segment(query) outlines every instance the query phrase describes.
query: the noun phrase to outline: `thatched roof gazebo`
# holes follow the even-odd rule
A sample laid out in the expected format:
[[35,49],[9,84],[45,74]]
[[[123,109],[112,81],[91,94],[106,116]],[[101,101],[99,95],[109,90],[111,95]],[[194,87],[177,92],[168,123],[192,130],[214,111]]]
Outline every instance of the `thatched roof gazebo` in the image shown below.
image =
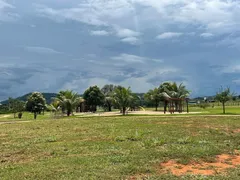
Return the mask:
[[177,112],[182,113],[184,110],[184,103],[186,100],[186,98],[175,98],[171,97],[165,92],[163,92],[162,95],[164,99],[165,103],[164,112],[165,114],[167,110],[167,104],[168,106],[169,111],[171,114]]

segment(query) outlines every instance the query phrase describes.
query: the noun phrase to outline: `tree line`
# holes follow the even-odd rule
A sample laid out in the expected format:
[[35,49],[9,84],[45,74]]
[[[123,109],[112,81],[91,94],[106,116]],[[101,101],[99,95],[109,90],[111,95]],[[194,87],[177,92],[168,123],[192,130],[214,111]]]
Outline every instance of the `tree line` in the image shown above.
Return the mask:
[[[34,119],[36,119],[38,114],[44,114],[45,110],[57,112],[60,111],[68,116],[72,114],[81,103],[85,103],[89,108],[89,112],[96,112],[98,107],[103,107],[105,111],[112,111],[112,107],[113,108],[119,109],[124,116],[128,110],[135,110],[139,108],[143,105],[142,101],[150,105],[155,106],[155,110],[157,111],[161,101],[164,105],[164,112],[166,112],[168,107],[169,103],[168,99],[173,98],[178,99],[184,99],[189,97],[190,91],[182,83],[178,85],[176,82],[164,82],[157,87],[153,89],[151,89],[141,97],[136,94],[132,92],[130,87],[126,88],[122,86],[118,86],[110,84],[106,85],[101,89],[97,86],[92,86],[87,89],[81,97],[78,93],[71,90],[60,91],[56,97],[52,98],[52,102],[49,104],[46,103],[46,100],[43,95],[39,92],[34,92],[28,96],[26,103],[17,99],[9,98],[8,107],[10,112],[14,113],[14,117],[15,119],[18,112],[18,118],[21,118],[24,110],[34,113]],[[231,99],[232,95],[229,88],[225,89],[222,88],[216,95],[215,99],[222,103],[223,109],[223,113],[225,113],[225,103]],[[177,112],[179,107],[178,101],[177,100],[174,105]]]

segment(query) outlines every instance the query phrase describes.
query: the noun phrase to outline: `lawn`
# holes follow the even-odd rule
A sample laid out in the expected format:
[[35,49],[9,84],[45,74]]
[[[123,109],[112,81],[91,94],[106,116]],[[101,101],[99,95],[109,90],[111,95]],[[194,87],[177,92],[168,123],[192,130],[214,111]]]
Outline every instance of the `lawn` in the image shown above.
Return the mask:
[[[180,178],[164,171],[161,164],[170,160],[174,160],[180,164],[188,164],[194,162],[214,162],[216,159],[216,155],[225,154],[236,154],[236,150],[240,150],[240,117],[202,117],[198,116],[184,117],[165,117],[135,116],[68,118],[50,120],[48,115],[49,120],[42,117],[38,120],[32,120],[28,122],[21,122],[10,124],[0,124],[0,147],[1,151],[0,158],[0,179],[111,179],[178,179]],[[207,176],[208,179],[240,179],[240,168],[228,169],[226,174],[217,172],[214,176]],[[182,178],[187,179],[204,179],[203,175],[183,175]]]
[[[202,113],[197,115],[222,115],[223,113],[222,106],[220,106],[208,107],[204,109],[197,106],[189,106],[189,112],[200,112]],[[240,115],[240,106],[226,106],[226,114],[229,115]],[[155,108],[145,108],[146,110],[155,111]],[[159,107],[158,110],[159,111],[163,111],[163,107]],[[186,108],[185,106],[185,110],[186,112]],[[176,114],[178,114],[177,112]]]

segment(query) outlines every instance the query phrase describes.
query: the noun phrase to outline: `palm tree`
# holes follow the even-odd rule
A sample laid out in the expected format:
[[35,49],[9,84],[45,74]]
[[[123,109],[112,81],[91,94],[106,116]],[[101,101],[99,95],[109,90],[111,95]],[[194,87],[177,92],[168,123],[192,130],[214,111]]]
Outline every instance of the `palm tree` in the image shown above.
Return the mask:
[[172,84],[169,82],[165,82],[161,84],[158,89],[159,89],[159,91],[161,95],[161,100],[164,101],[164,114],[167,110],[168,102],[168,99],[172,98],[166,93],[166,89],[169,90],[171,89],[172,91]]
[[117,86],[119,87],[115,88],[113,96],[114,101],[117,106],[121,111],[124,116],[126,113],[127,108],[130,106],[132,99],[133,98],[132,93],[130,89],[131,88],[127,88],[127,90],[125,87]]
[[111,84],[109,86],[108,84],[106,85],[101,89],[101,93],[102,92],[104,96],[104,100],[103,105],[106,109],[108,109],[109,112],[113,111],[112,110],[113,98],[113,94],[116,87],[117,86],[115,86]]
[[[176,82],[171,83],[167,82],[165,83],[164,83],[159,87],[163,97],[164,97],[164,99],[168,98],[172,98],[181,99],[188,97],[190,93],[190,91],[186,89],[186,86],[182,83],[178,86]],[[177,101],[175,101],[175,106],[177,111],[181,110],[179,108],[179,102]],[[165,99],[165,104],[164,111],[166,110],[167,102]]]
[[74,93],[73,91],[67,90],[65,91],[60,91],[57,96],[58,97],[54,98],[54,101],[58,103],[62,108],[62,110],[67,112],[67,116],[71,116],[70,115],[73,111],[74,108],[79,104],[80,100],[80,95],[79,97],[78,93]]
[[155,110],[157,111],[159,104],[162,98],[161,94],[159,90],[159,88],[154,88],[156,89],[150,90],[144,95],[144,97],[145,99],[150,102],[154,104],[155,106]]
[[47,107],[52,113],[53,111],[56,116],[58,110],[59,110],[60,107],[61,109],[60,104],[56,99],[55,101],[55,97],[54,100],[50,105],[47,106]]
[[190,92],[187,90],[185,84],[184,86],[182,82],[179,86],[178,86],[176,82],[172,82],[174,83],[171,83],[171,87],[169,88],[170,87],[165,87],[165,90],[167,94],[173,98],[184,98],[188,97]]
[[132,93],[132,97],[130,101],[130,105],[129,106],[131,111],[134,111],[132,110],[136,111],[136,109],[140,107],[141,103],[141,97],[134,93]]

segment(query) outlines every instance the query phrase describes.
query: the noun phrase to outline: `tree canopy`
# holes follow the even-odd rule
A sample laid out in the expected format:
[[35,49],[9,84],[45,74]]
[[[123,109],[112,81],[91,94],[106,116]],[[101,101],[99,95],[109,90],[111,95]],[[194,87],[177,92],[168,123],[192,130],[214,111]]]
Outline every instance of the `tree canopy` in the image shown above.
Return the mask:
[[114,93],[113,98],[114,96],[114,102],[116,106],[120,109],[123,115],[127,114],[126,113],[127,108],[129,108],[132,100],[133,98],[132,93],[130,89],[131,88],[127,88],[119,86],[115,89]]
[[40,92],[33,92],[28,98],[27,100],[26,107],[27,110],[33,112],[34,114],[34,119],[38,118],[37,117],[37,113],[41,113],[41,111],[43,111],[45,107],[46,101],[46,100]]
[[14,113],[14,118],[16,118],[16,113],[20,113],[25,110],[25,102],[23,101],[17,100],[19,99],[14,99],[10,97],[8,100],[9,111],[13,113]]
[[161,100],[162,100],[162,96],[160,92],[159,88],[154,88],[153,90],[149,90],[144,96],[145,100],[150,102],[150,103],[154,104],[156,110],[157,112],[157,109]]
[[231,100],[231,99],[233,95],[233,92],[232,94],[230,88],[225,88],[225,90],[222,86],[220,89],[216,94],[215,99],[220,102],[222,103],[223,110],[223,114],[227,113],[226,112],[225,107],[225,103],[230,100]]
[[96,112],[97,108],[97,106],[99,106],[103,104],[104,100],[104,95],[101,90],[100,90],[98,86],[92,86],[90,87],[84,92],[83,97],[86,103],[90,108],[90,111],[95,112]]
[[74,108],[80,103],[80,96],[76,93],[70,90],[65,90],[67,91],[60,91],[54,99],[54,101],[51,106],[57,110],[58,106],[62,108],[63,112],[67,111],[66,112],[68,117],[72,113]]
[[114,91],[116,87],[117,86],[110,84],[108,84],[104,86],[101,90],[102,94],[103,92],[104,97],[103,106],[106,110],[106,107],[108,111],[112,111],[113,101],[113,97]]

